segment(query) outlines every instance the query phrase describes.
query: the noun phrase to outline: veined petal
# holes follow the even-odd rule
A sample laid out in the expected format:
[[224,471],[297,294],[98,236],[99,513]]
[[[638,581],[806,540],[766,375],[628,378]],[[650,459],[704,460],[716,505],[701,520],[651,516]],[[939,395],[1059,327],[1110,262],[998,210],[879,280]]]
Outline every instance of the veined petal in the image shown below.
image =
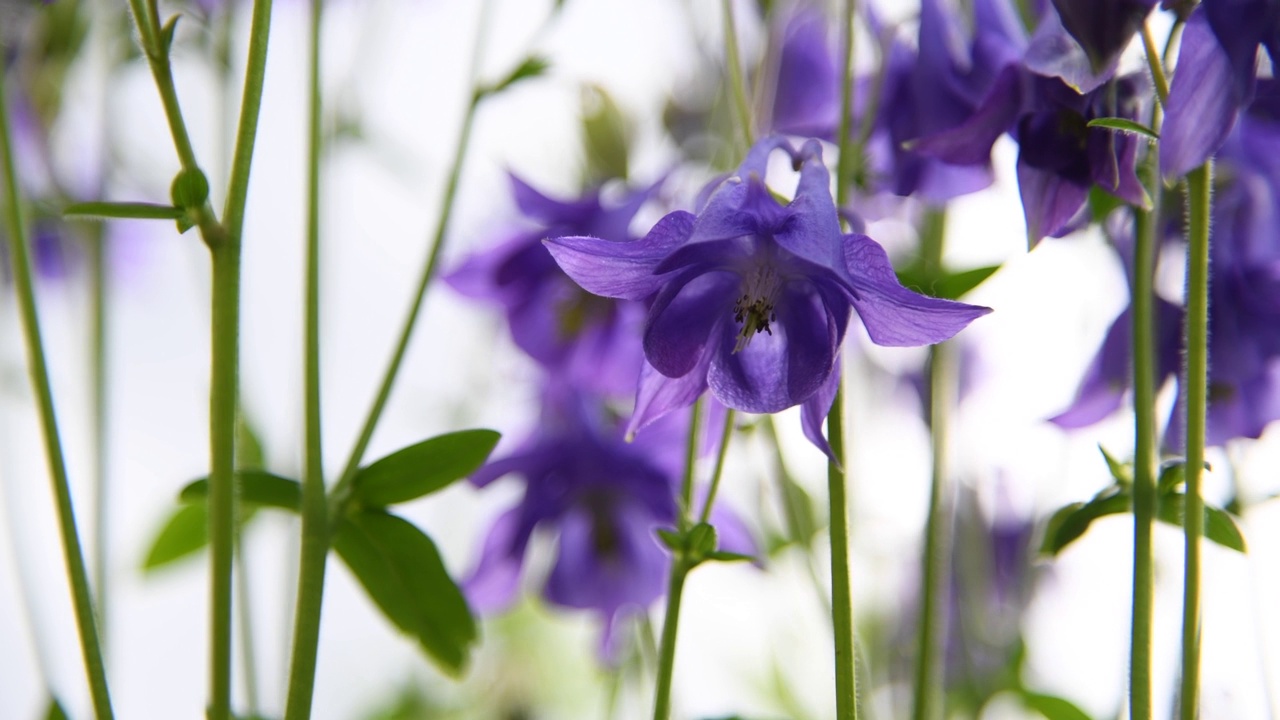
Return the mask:
[[737,323],[726,323],[719,329],[720,335],[708,375],[708,384],[713,394],[728,407],[752,413],[774,413],[801,403],[814,394],[831,373],[848,311],[845,305],[844,317],[834,317],[819,293],[812,290],[785,289],[776,306],[777,318],[768,332],[757,332],[739,350],[738,336],[741,329]]
[[[1280,17],[1280,5],[1273,0],[1208,0],[1202,3],[1203,11],[1194,13],[1192,17],[1203,15],[1231,67],[1231,85],[1239,105],[1244,103],[1251,92],[1256,70],[1258,44],[1271,41]],[[1191,29],[1189,20],[1186,32]],[[1187,41],[1184,36],[1184,50]],[[1183,63],[1180,57],[1179,66]]]
[[1042,16],[1040,24],[1033,36],[1024,56],[1024,65],[1034,73],[1048,77],[1056,77],[1081,94],[1086,94],[1098,88],[1113,77],[1118,63],[1118,54],[1105,64],[1095,69],[1084,49],[1066,30],[1055,12],[1047,12]]
[[840,227],[830,187],[830,175],[822,161],[820,145],[815,141],[809,141],[802,152],[806,157],[803,164],[794,200],[787,207],[791,214],[782,228],[775,233],[774,238],[781,247],[806,260],[828,268],[839,269],[842,265],[842,253],[839,241]]
[[644,338],[645,357],[656,370],[669,377],[680,377],[689,373],[696,365],[708,345],[719,339],[718,327],[732,320],[735,296],[741,280],[733,273],[717,271],[706,272],[696,269],[667,283],[655,299],[650,311]]
[[999,73],[994,84],[973,115],[961,125],[953,129],[920,138],[909,143],[909,148],[915,152],[953,164],[964,165],[989,164],[992,146],[999,137],[1013,126],[1021,110],[1022,104],[1022,92],[1020,72],[1016,66],[1008,66]]
[[694,224],[694,215],[678,210],[666,216],[642,239],[629,242],[616,242],[590,237],[567,237],[546,239],[544,243],[562,269],[576,282],[590,292],[608,297],[635,300],[642,300],[653,294],[661,284],[663,278],[653,272],[662,259],[688,240]]
[[1030,166],[1020,155],[1017,165],[1017,173],[1024,211],[1029,242],[1032,246],[1045,236],[1059,237],[1075,229],[1071,222],[1085,205],[1090,187],[1056,173]]
[[1173,77],[1159,149],[1161,174],[1165,179],[1176,179],[1203,163],[1221,147],[1235,124],[1242,99],[1236,91],[1231,62],[1213,34],[1203,12],[1195,12],[1189,20],[1184,31],[1178,67]]
[[937,343],[949,339],[975,319],[990,312],[990,308],[924,296],[906,289],[898,280],[883,248],[865,235],[851,234],[844,236],[845,259],[848,270],[854,281],[852,303],[862,320],[872,341],[881,346],[919,346]]
[[832,460],[838,462],[823,432],[823,424],[829,413],[840,385],[842,375],[840,358],[837,354],[832,372],[817,392],[802,404],[801,413],[802,427],[805,437]]
[[673,411],[685,408],[693,404],[707,388],[707,374],[712,356],[712,349],[708,345],[691,371],[678,378],[670,378],[662,374],[646,361],[643,365],[640,373],[634,410],[626,431],[628,437],[634,437],[636,433]]

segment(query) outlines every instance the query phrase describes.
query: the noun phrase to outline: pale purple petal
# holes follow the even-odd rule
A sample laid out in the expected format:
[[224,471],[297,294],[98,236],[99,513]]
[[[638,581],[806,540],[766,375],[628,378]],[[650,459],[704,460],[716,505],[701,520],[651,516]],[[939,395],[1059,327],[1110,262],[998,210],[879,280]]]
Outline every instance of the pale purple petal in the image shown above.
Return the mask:
[[657,371],[647,361],[643,363],[639,379],[634,410],[626,431],[628,437],[634,437],[636,433],[673,411],[688,407],[707,389],[707,373],[712,357],[712,349],[708,347],[690,372],[678,378],[670,378]]
[[724,271],[706,271],[696,268],[668,282],[657,295],[651,308],[644,338],[645,356],[655,369],[669,377],[680,377],[690,372],[705,353],[708,345],[718,340],[717,328],[733,318],[733,305],[740,283],[738,276]]
[[549,601],[563,606],[612,612],[627,606],[644,607],[661,596],[665,588],[668,559],[655,534],[656,527],[652,516],[630,505],[618,504],[610,515],[594,516],[590,508],[574,508],[561,519],[557,559],[548,578],[544,594]]
[[802,429],[806,438],[833,461],[838,462],[823,431],[824,423],[830,411],[839,388],[842,375],[840,357],[836,356],[833,371],[817,392],[802,404],[801,411]]
[[1018,67],[1010,66],[1001,71],[991,89],[972,116],[958,127],[911,141],[908,145],[909,149],[922,155],[958,165],[987,165],[990,161],[991,149],[996,140],[1012,127],[1022,109],[1022,81]]
[[1061,237],[1073,228],[1071,222],[1086,204],[1090,186],[1078,184],[1058,173],[1032,167],[1020,156],[1017,166],[1017,173],[1024,211],[1029,245],[1033,246],[1044,236]]
[[1096,72],[1083,48],[1063,27],[1056,12],[1049,11],[1044,14],[1024,56],[1024,64],[1031,71],[1044,76],[1058,78],[1081,94],[1086,94],[1100,87],[1114,76],[1119,56],[1113,58]]
[[975,319],[990,312],[989,308],[923,296],[904,288],[898,280],[884,250],[878,243],[863,235],[844,235],[845,261],[854,281],[852,303],[862,320],[872,341],[882,346],[919,346],[941,342],[952,337]]
[[1221,147],[1236,122],[1240,99],[1233,90],[1231,63],[1215,37],[1202,13],[1197,12],[1188,21],[1183,36],[1179,63],[1173,77],[1160,144],[1160,164],[1162,177],[1169,180],[1177,179],[1203,163]]
[[514,602],[521,580],[526,538],[519,538],[519,507],[503,512],[493,523],[485,540],[477,566],[461,585],[470,604],[475,611],[486,614],[506,610]]
[[635,300],[642,300],[653,294],[662,283],[663,278],[653,273],[659,262],[688,239],[694,223],[694,215],[679,210],[668,215],[658,222],[644,238],[629,242],[616,242],[590,237],[564,237],[547,239],[544,243],[563,270],[576,282],[590,292],[608,297]]

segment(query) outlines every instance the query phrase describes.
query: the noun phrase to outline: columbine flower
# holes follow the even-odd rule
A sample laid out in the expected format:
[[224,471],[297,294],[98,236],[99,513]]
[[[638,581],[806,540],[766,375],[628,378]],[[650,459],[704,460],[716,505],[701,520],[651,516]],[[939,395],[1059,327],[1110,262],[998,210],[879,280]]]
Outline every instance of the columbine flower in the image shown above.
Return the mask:
[[626,393],[633,390],[642,355],[637,334],[645,312],[638,303],[610,301],[583,291],[563,273],[541,242],[544,238],[565,235],[590,235],[615,242],[633,239],[628,228],[638,209],[652,197],[658,185],[628,192],[617,204],[606,205],[596,189],[573,201],[549,198],[512,174],[510,178],[517,207],[533,225],[491,249],[473,255],[445,278],[448,283],[462,294],[503,306],[514,343],[554,374],[566,374],[572,380],[601,392]]
[[[589,291],[610,297],[647,301],[649,308],[644,334],[645,357],[652,371],[642,373],[633,429],[694,400],[705,388],[728,407],[755,413],[773,413],[802,403],[810,439],[828,410],[835,385],[838,352],[852,311],[856,309],[872,340],[880,345],[913,346],[944,341],[990,309],[921,296],[900,285],[883,249],[866,235],[841,233],[818,141],[809,140],[798,153],[782,138],[771,137],[756,143],[735,176],[718,186],[700,215],[677,211],[666,216],[641,240],[619,244],[592,237],[564,237],[546,241],[555,258],[570,276]],[[794,200],[783,206],[763,183],[769,154],[784,149],[801,175]]]
[[[613,632],[625,614],[644,610],[664,593],[670,559],[657,537],[656,529],[675,526],[677,491],[683,469],[683,447],[689,418],[674,416],[644,432],[634,443],[625,442],[617,419],[610,416],[599,399],[554,382],[548,386],[537,431],[510,454],[490,462],[470,477],[473,483],[482,487],[507,474],[522,477],[526,490],[519,504],[499,516],[487,536],[477,568],[464,584],[470,601],[481,612],[500,610],[514,599],[520,583],[526,551],[535,530],[557,533],[556,557],[542,592],[546,600],[559,606],[600,611],[606,621],[602,645],[606,657],[613,656]],[[752,555],[756,548],[744,525],[732,514],[713,508],[711,521],[717,528],[722,549]]]

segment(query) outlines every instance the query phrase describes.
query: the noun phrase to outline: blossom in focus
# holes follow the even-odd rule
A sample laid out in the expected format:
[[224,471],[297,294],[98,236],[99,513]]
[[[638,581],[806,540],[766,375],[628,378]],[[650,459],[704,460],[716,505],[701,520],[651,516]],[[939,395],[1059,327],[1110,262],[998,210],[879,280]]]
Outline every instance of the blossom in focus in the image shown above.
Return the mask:
[[[607,622],[602,644],[606,658],[614,655],[615,628],[627,613],[642,612],[665,592],[670,559],[655,530],[676,525],[676,500],[683,471],[688,415],[673,415],[627,443],[619,421],[599,398],[553,381],[548,384],[536,432],[508,454],[486,464],[470,478],[480,488],[506,475],[520,476],[526,489],[519,503],[499,516],[489,531],[477,566],[464,585],[470,602],[481,612],[500,610],[514,600],[523,574],[526,553],[535,531],[558,534],[555,559],[542,591],[547,602],[564,607],[598,611]],[[716,526],[722,550],[753,555],[755,544],[742,522],[733,514],[714,508],[710,520]]]
[[590,235],[615,243],[633,239],[628,227],[640,207],[652,197],[658,186],[627,191],[618,203],[606,203],[597,188],[573,200],[559,200],[543,194],[513,174],[510,178],[516,205],[530,225],[495,246],[472,255],[444,279],[455,289],[466,296],[500,305],[505,311],[512,338],[518,347],[554,374],[566,374],[572,381],[606,393],[625,394],[634,390],[642,356],[638,335],[645,311],[639,303],[609,300],[584,291],[563,273],[541,242],[547,237]]
[[[771,413],[802,404],[807,435],[825,449],[818,427],[828,411],[838,378],[837,357],[852,310],[857,311],[874,343],[892,346],[918,346],[946,340],[990,309],[918,295],[900,285],[883,249],[866,235],[841,233],[819,142],[810,139],[797,153],[787,141],[775,136],[757,142],[735,175],[718,186],[699,215],[680,211],[665,216],[643,239],[622,244],[588,236],[548,239],[552,254],[571,277],[592,293],[648,303],[643,346],[648,365],[641,377],[633,430],[695,400],[706,388],[729,408],[755,413]],[[775,150],[784,150],[800,173],[795,199],[784,205],[775,198],[764,182],[769,155]]]

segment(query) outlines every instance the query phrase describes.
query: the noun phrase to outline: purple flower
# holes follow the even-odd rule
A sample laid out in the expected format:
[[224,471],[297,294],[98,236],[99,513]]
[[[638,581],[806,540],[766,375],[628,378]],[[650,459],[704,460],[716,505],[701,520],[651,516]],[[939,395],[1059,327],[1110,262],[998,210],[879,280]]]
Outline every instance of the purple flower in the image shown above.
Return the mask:
[[[649,303],[643,341],[649,371],[642,374],[633,429],[670,411],[690,403],[707,388],[726,406],[753,413],[771,413],[805,403],[806,426],[825,416],[834,392],[838,352],[852,311],[858,312],[872,340],[880,345],[913,346],[945,341],[989,309],[922,296],[901,287],[882,247],[862,234],[841,234],[819,143],[810,139],[798,153],[782,138],[771,137],[757,143],[735,175],[717,188],[701,213],[675,212],[666,216],[641,240],[621,244],[593,237],[565,237],[546,241],[554,257],[572,278],[592,293]],[[801,175],[794,200],[783,206],[764,184],[768,156],[778,148],[786,152]]]
[[1129,44],[1155,4],[1157,0],[1052,0],[1063,26],[1080,45],[1089,59],[1093,70],[1097,71],[1115,64],[1119,56]]
[[[535,530],[558,533],[556,556],[542,593],[550,603],[565,607],[599,611],[607,621],[603,644],[606,657],[613,655],[614,628],[626,613],[644,610],[664,593],[670,558],[655,534],[658,528],[675,526],[677,489],[683,468],[683,450],[688,422],[686,415],[655,425],[632,442],[625,441],[620,424],[599,399],[553,382],[548,388],[537,431],[510,454],[489,462],[470,478],[480,488],[505,475],[518,475],[526,486],[520,503],[500,515],[490,530],[476,568],[464,585],[470,602],[481,612],[499,610],[514,600],[523,572],[524,558]],[[750,554],[756,549],[743,523],[728,512],[712,511],[722,549]]]
[[774,132],[832,138],[839,122],[840,100],[839,72],[834,51],[828,40],[828,22],[823,12],[815,6],[803,4],[790,14],[773,42],[779,49],[773,81],[773,99],[769,126]]
[[639,208],[654,195],[658,185],[627,192],[618,204],[605,204],[598,189],[575,200],[560,200],[548,197],[512,174],[510,178],[518,210],[533,224],[493,248],[471,256],[445,278],[449,284],[462,294],[503,306],[514,343],[554,374],[565,374],[574,381],[601,392],[622,393],[633,391],[642,356],[638,336],[644,310],[638,303],[613,301],[585,292],[562,272],[541,242],[544,238],[568,235],[592,235],[615,243],[633,239],[628,228]]

